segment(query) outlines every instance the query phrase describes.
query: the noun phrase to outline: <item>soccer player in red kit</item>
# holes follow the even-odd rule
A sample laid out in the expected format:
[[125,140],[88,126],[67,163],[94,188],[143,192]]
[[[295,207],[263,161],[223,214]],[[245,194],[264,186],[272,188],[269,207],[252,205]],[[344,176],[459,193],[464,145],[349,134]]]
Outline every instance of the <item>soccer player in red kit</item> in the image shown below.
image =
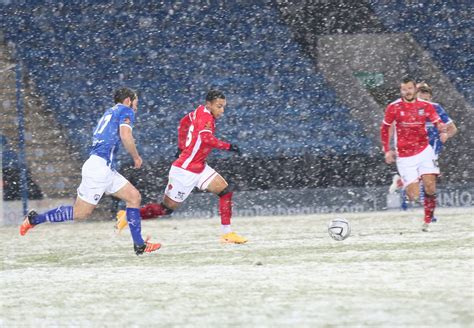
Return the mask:
[[[241,244],[248,241],[231,230],[232,203],[232,189],[221,175],[220,175],[205,162],[212,149],[221,149],[235,152],[241,155],[238,146],[220,140],[215,137],[215,120],[223,115],[226,104],[225,94],[218,90],[210,90],[206,97],[206,103],[192,112],[185,115],[180,121],[178,132],[178,147],[181,152],[178,157],[173,163],[169,172],[169,178],[162,204],[150,203],[140,209],[141,219],[149,219],[171,214],[190,194],[195,187],[212,192],[219,197],[219,210],[223,234],[221,238],[221,242]],[[121,230],[128,224],[120,210],[117,216],[117,230]]]
[[[412,79],[404,79],[400,86],[401,97],[387,106],[384,119],[381,128],[381,139],[385,155],[386,164],[396,163],[398,171],[402,179],[403,185],[410,200],[417,201],[419,196],[419,180],[422,179],[425,191],[424,204],[425,215],[422,230],[429,231],[429,225],[432,219],[436,205],[436,178],[440,171],[433,148],[429,144],[426,123],[427,119],[433,123],[441,132],[440,137],[442,143],[446,142],[446,126],[442,122],[434,107],[431,103],[416,98],[416,82]],[[396,151],[390,149],[389,138],[389,128],[395,121],[395,129]]]

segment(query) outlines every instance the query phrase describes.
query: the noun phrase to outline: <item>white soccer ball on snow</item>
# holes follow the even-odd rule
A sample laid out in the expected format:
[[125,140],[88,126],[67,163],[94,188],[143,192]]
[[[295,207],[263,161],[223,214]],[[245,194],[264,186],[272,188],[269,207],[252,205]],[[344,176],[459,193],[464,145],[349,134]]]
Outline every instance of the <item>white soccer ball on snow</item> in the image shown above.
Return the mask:
[[334,240],[341,241],[345,239],[349,236],[351,232],[351,228],[350,224],[346,219],[342,218],[338,218],[331,220],[328,224],[328,232],[329,234]]

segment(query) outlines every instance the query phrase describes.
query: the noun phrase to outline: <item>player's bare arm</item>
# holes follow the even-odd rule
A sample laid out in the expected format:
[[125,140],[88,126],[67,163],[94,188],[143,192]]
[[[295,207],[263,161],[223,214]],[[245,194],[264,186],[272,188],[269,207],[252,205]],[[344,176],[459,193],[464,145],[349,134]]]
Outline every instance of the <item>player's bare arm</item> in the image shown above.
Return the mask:
[[440,134],[440,140],[443,144],[444,143],[448,140],[447,126],[446,124],[440,121],[434,123]]
[[[231,227],[233,186],[227,182],[224,178],[207,164],[206,160],[212,149],[220,149],[234,152],[240,155],[241,151],[237,145],[220,140],[214,136],[215,130],[215,120],[223,115],[226,103],[224,94],[218,90],[210,90],[206,96],[206,105],[200,105],[192,112],[182,118],[178,127],[178,147],[180,154],[170,167],[168,183],[165,189],[165,194],[162,203],[150,203],[140,208],[140,215],[142,219],[149,219],[171,215],[187,198],[194,188],[211,192],[218,196],[222,230],[221,242],[240,244],[247,242],[247,240],[233,232]],[[119,231],[128,225],[125,219],[125,211],[121,210],[117,214],[117,227]]]
[[20,228],[20,235],[24,235],[33,227],[48,221],[54,223],[84,219],[89,217],[104,194],[110,194],[124,201],[126,206],[123,218],[129,227],[133,243],[135,255],[154,252],[160,248],[162,244],[149,242],[149,237],[143,239],[141,232],[141,219],[140,214],[141,194],[126,178],[116,171],[117,162],[115,158],[121,143],[134,159],[136,169],[141,166],[142,160],[137,151],[132,133],[133,122],[138,108],[138,98],[136,92],[126,87],[121,87],[114,92],[114,106],[107,109],[98,121],[93,133],[92,144],[90,156],[83,165],[81,183],[77,189],[77,198],[73,206],[61,206],[38,215],[33,209],[29,211]]
[[393,122],[389,124],[384,119],[384,121],[381,126],[381,138],[383,149],[385,156],[385,161],[387,164],[391,164],[395,162],[396,155],[394,151],[390,149],[390,139],[392,134],[393,136]]
[[447,142],[447,140],[453,137],[457,132],[457,128],[453,121],[449,123],[443,125],[445,126],[443,130],[439,130],[439,136],[440,140],[443,144]]
[[143,161],[138,152],[132,132],[131,128],[127,126],[121,126],[120,129],[120,136],[124,147],[134,160],[134,167],[138,169],[139,168],[141,167]]
[[385,161],[387,164],[391,164],[395,163],[396,155],[394,151],[392,150],[387,151],[389,152],[385,152]]
[[449,122],[451,123],[446,124],[446,127],[447,139],[452,138],[456,133],[457,135],[458,130],[454,122]]
[[[425,82],[421,82],[416,85],[418,91],[417,96],[421,99],[431,102],[432,100],[433,95],[431,86],[429,86],[429,84]],[[443,144],[444,143],[450,138],[454,136],[457,132],[457,128],[453,121],[449,121],[451,122],[446,123],[446,131],[439,131],[440,136],[440,140]]]

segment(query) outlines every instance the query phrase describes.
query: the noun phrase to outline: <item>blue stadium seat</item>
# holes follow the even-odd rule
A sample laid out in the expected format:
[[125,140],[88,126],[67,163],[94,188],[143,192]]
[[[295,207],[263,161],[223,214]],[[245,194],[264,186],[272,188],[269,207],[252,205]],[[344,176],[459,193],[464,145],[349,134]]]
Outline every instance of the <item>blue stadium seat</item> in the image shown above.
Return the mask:
[[2,165],[3,169],[7,168],[20,169],[18,157],[17,153],[12,149],[8,142],[7,138],[3,135],[0,134],[0,137],[2,145]]
[[472,3],[468,1],[425,1],[413,2],[402,0],[388,1],[368,0],[371,6],[379,17],[381,21],[390,31],[412,33],[413,37],[424,47],[430,51],[440,67],[463,94],[470,103],[474,104],[472,76],[474,75],[474,54],[468,49],[472,49],[472,17],[474,13]]
[[[224,118],[218,122],[217,135],[240,144],[248,155],[257,157],[300,156],[308,152],[346,154],[370,152],[370,142],[360,131],[360,124],[350,117],[347,108],[338,104],[335,94],[298,44],[292,38],[275,5],[266,1],[238,2],[228,1],[215,8],[206,4],[189,0],[178,2],[167,0],[159,2],[137,1],[131,4],[88,0],[79,2],[67,1],[65,5],[53,4],[43,5],[39,2],[23,1],[1,6],[0,27],[8,40],[16,44],[17,58],[24,61],[40,93],[44,96],[48,106],[56,112],[58,121],[68,128],[71,141],[81,146],[86,157],[91,132],[105,107],[110,106],[113,89],[122,85],[127,85],[140,91],[140,105],[135,132],[136,138],[144,157],[151,160],[172,159],[175,153],[178,120],[186,113],[194,109],[202,100],[207,90],[212,87],[222,88],[228,96],[228,106]],[[337,130],[344,130],[344,137],[337,134]]]

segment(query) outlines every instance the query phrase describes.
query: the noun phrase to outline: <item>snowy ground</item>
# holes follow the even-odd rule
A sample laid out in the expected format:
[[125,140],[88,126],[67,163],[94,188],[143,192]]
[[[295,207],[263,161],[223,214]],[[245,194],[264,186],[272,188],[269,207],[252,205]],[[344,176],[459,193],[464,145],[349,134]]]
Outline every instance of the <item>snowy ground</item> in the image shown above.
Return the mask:
[[128,230],[121,236],[114,236],[111,222],[97,222],[45,225],[36,228],[25,237],[18,236],[16,227],[8,226],[0,227],[2,262],[0,273],[0,326],[128,326],[132,325],[183,326],[307,326],[318,327],[361,326],[466,327],[474,325],[473,248],[473,208],[437,210],[440,220],[429,234],[420,232],[421,211],[409,213],[388,212],[345,214],[352,224],[352,236],[342,243],[331,240],[325,230],[326,223],[333,215],[243,218],[234,218],[234,227],[251,241],[245,245],[221,245],[218,241],[219,226],[216,219],[179,219],[144,222],[144,231],[150,233],[165,245],[159,252],[138,257],[132,251]]

